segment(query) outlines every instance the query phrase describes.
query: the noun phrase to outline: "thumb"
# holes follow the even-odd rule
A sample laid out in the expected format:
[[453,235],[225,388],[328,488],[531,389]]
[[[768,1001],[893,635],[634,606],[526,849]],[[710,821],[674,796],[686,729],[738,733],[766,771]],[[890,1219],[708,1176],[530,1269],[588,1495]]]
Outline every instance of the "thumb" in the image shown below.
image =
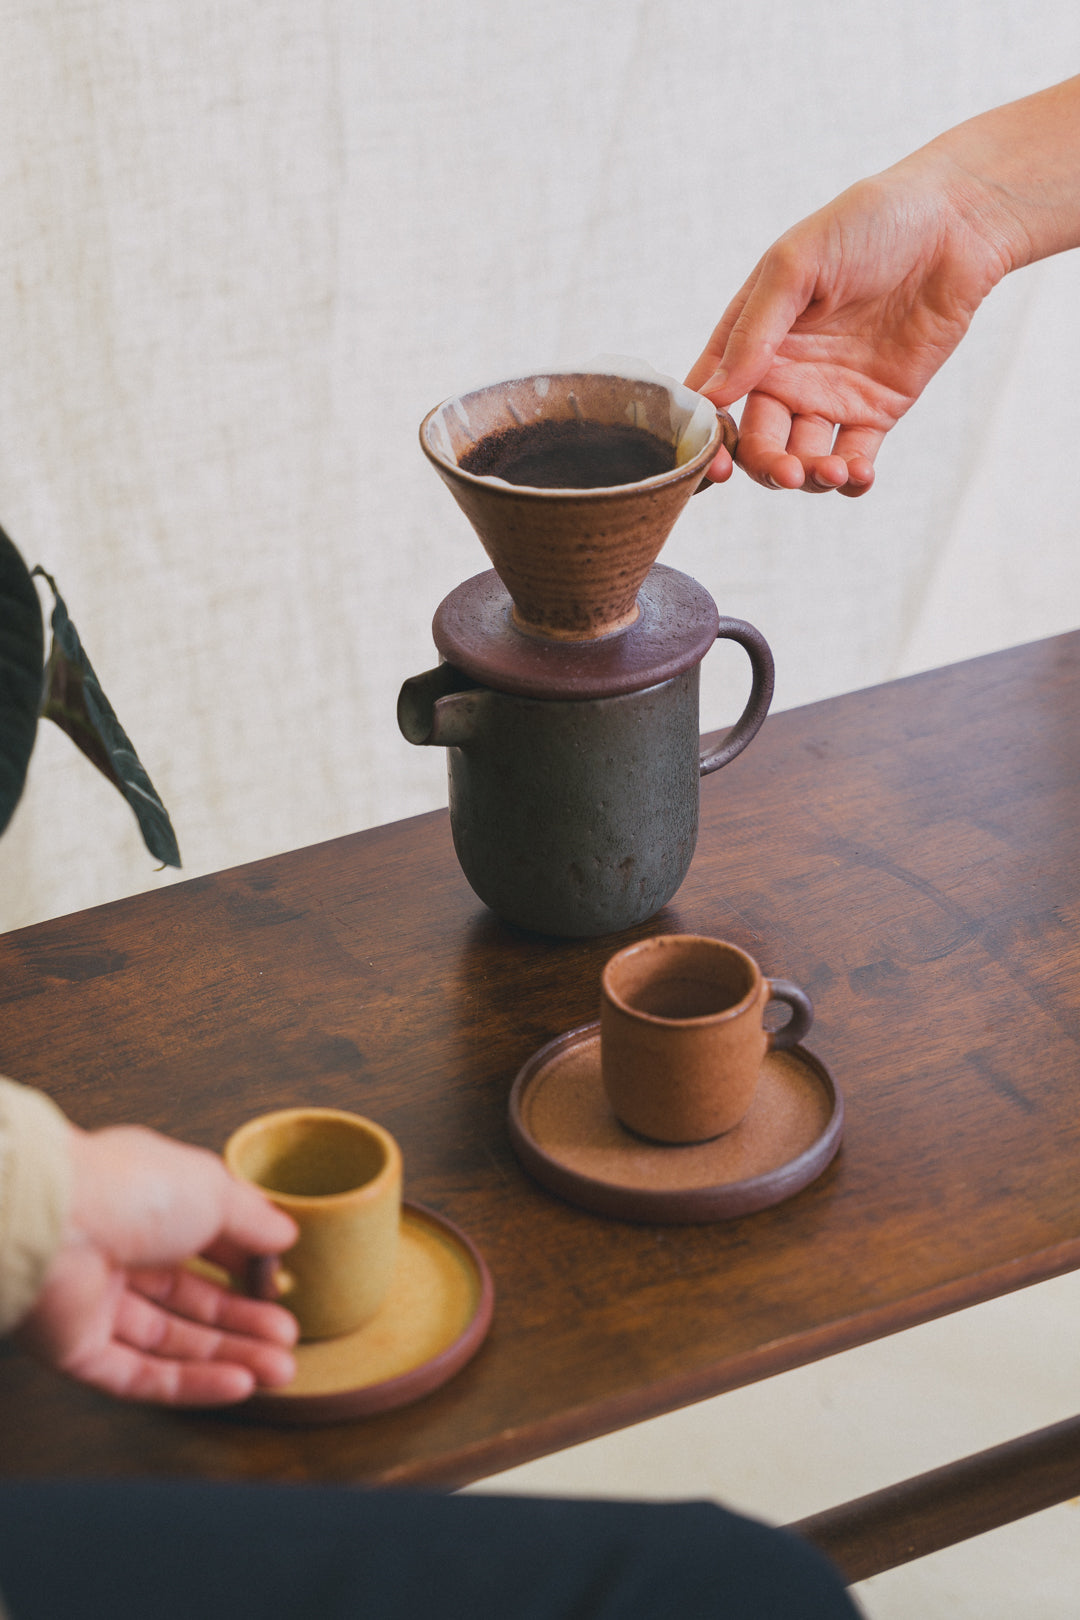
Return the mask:
[[[728,406],[751,392],[768,373],[780,347],[811,299],[815,278],[806,274],[798,264],[774,249],[767,254],[725,314],[695,371],[700,379],[693,385],[716,405]],[[711,354],[716,361],[710,374],[706,375],[702,363]]]

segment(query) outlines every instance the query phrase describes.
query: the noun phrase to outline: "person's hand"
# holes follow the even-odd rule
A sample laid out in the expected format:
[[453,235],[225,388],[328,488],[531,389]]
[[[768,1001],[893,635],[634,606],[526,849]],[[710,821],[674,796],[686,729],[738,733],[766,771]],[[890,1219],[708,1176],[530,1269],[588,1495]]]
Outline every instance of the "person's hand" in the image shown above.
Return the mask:
[[179,1405],[220,1405],[245,1399],[257,1386],[276,1387],[291,1380],[296,1321],[283,1307],[246,1298],[187,1268],[185,1262],[198,1255],[236,1274],[249,1255],[281,1253],[296,1240],[295,1225],[253,1187],[233,1179],[218,1156],[140,1127],[115,1127],[89,1133],[70,1127],[72,1194],[65,1235],[36,1301],[15,1335],[22,1346],[68,1375],[121,1398]]
[[[737,457],[741,466],[765,487],[862,495],[874,482],[873,462],[884,437],[911,405],[966,332],[978,304],[1013,264],[1001,237],[994,207],[949,156],[929,147],[879,176],[861,182],[788,232],[766,253],[726,312],[686,381],[718,405],[729,406],[746,394]],[[725,452],[709,469],[709,477],[720,482],[732,470]]]

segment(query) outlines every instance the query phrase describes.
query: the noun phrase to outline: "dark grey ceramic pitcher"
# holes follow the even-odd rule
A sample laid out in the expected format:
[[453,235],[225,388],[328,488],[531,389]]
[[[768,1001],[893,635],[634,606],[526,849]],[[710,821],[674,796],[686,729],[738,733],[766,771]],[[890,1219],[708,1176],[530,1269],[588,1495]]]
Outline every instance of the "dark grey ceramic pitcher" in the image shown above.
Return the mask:
[[[404,682],[398,702],[398,725],[409,742],[447,748],[451,831],[462,870],[478,897],[503,919],[543,934],[585,937],[616,932],[647,919],[670,899],[686,876],[698,835],[699,778],[734,760],[755,734],[769,708],[774,669],[767,643],[754,627],[738,619],[721,618],[713,612],[714,635],[745,647],[753,670],[752,691],[742,716],[717,747],[703,752],[699,740],[699,651],[677,673],[616,694],[556,698],[496,690],[447,662]],[[694,583],[676,574],[683,596]]]

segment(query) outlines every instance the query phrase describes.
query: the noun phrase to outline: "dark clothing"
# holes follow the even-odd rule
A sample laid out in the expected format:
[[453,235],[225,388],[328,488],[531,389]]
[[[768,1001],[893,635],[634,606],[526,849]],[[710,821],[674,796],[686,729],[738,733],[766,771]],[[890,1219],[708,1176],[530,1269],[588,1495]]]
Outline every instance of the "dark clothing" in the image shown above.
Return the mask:
[[791,1536],[705,1503],[656,1504],[372,1492],[344,1488],[124,1481],[112,1483],[0,1482],[0,1586],[11,1620],[429,1620],[722,1620],[853,1620],[857,1613],[838,1576],[814,1550]]

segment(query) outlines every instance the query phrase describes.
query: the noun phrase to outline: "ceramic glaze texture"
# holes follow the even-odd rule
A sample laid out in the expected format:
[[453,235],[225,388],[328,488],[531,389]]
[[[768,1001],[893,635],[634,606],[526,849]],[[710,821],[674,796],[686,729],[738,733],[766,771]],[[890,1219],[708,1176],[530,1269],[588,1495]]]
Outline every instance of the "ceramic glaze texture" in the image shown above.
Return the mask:
[[447,746],[451,822],[455,848],[465,876],[480,899],[505,920],[542,933],[578,937],[614,932],[659,910],[683,881],[696,845],[699,801],[698,668],[643,691],[587,702],[547,702],[476,687],[445,665],[436,673],[443,684],[463,688],[440,697],[431,710],[430,740]]
[[600,1025],[594,1022],[558,1037],[530,1057],[515,1080],[507,1112],[512,1146],[526,1170],[558,1196],[600,1214],[619,1219],[680,1224],[717,1221],[745,1215],[781,1203],[817,1178],[836,1154],[843,1132],[843,1100],[824,1064],[801,1047],[766,1054],[750,1108],[737,1126],[707,1141],[676,1146],[646,1139],[620,1125],[611,1108],[602,1084]]
[[[479,576],[454,593],[453,634],[444,636],[446,601],[435,616],[436,641],[469,659],[471,674],[449,662],[404,682],[398,701],[398,725],[410,743],[447,747],[452,832],[461,865],[476,894],[503,918],[536,931],[575,938],[616,931],[643,921],[669,899],[685,876],[696,842],[699,777],[730,762],[755,735],[767,712],[772,689],[772,658],[761,634],[742,621],[719,618],[710,597],[694,581],[657,565],[640,593],[642,616],[629,630],[593,643],[542,642],[523,634],[510,623],[509,598],[493,574]],[[744,713],[719,746],[703,756],[699,750],[697,701],[700,658],[715,636],[736,640],[747,651],[754,677]],[[509,686],[488,686],[478,675]]]
[[303,1339],[322,1339],[353,1331],[374,1317],[390,1289],[397,1259],[401,1203],[402,1163],[397,1143],[380,1125],[344,1111],[299,1107],[257,1117],[236,1131],[225,1145],[225,1161],[234,1174],[257,1185],[297,1223],[301,1236],[283,1258],[282,1301],[297,1317]]
[[[608,635],[632,623],[637,615],[637,593],[687,501],[697,488],[726,431],[734,442],[734,426],[701,397],[658,374],[618,375],[584,370],[509,380],[451,400],[429,413],[419,430],[423,449],[469,519],[513,601],[515,621],[524,630],[554,639],[585,640]],[[635,483],[591,489],[529,487],[466,471],[459,463],[488,438],[540,421],[639,426],[674,448],[675,468]]]
[[[793,1045],[809,1026],[813,1014],[808,999],[797,987],[764,978],[753,959],[732,944],[698,936],[665,935],[631,945],[608,960],[601,978],[601,1063],[604,1088],[615,1116],[629,1129],[649,1139],[671,1143],[703,1142],[737,1127],[751,1107],[767,1050]],[[780,1032],[768,1033],[763,1026],[763,1011],[773,996],[790,1004],[794,1016]]]
[[[446,401],[424,418],[421,446],[476,530],[495,568],[458,588],[439,608],[432,629],[445,665],[404,682],[399,699],[398,726],[411,743],[447,747],[453,841],[463,870],[477,895],[506,921],[543,933],[578,938],[617,931],[646,919],[670,899],[686,874],[696,844],[699,775],[729,762],[752,739],[767,713],[773,682],[772,657],[760,633],[739,620],[721,619],[707,591],[654,559],[723,440],[734,450],[736,427],[700,395],[636,362],[613,361],[501,382]],[[718,752],[699,757],[698,664],[717,636],[737,640],[751,657],[751,699]]]
[[479,1348],[490,1326],[494,1300],[493,1282],[482,1256],[463,1232],[436,1212],[409,1202],[403,1204],[398,1256],[390,1291],[375,1317],[352,1332],[301,1344],[296,1351],[296,1376],[288,1387],[256,1392],[249,1407],[274,1423],[299,1425],[331,1423],[378,1414],[422,1398],[454,1376]]

